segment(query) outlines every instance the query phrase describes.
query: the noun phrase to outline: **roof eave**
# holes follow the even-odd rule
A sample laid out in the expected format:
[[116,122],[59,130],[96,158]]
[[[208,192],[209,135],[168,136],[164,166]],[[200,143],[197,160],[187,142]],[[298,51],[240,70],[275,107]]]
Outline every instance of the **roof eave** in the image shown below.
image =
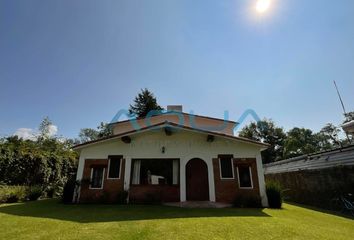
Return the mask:
[[156,127],[164,127],[168,126],[196,132],[201,133],[213,135],[232,140],[243,142],[250,144],[256,145],[261,147],[261,151],[262,151],[266,149],[271,145],[264,143],[249,139],[225,134],[202,130],[180,125],[173,123],[165,121],[165,122],[160,123],[143,128],[139,130],[134,130],[127,132],[111,136],[88,142],[77,145],[73,147],[74,150],[78,150],[91,145],[98,143],[100,143],[119,138],[126,136],[129,136],[134,134],[141,133],[147,131],[151,128]]

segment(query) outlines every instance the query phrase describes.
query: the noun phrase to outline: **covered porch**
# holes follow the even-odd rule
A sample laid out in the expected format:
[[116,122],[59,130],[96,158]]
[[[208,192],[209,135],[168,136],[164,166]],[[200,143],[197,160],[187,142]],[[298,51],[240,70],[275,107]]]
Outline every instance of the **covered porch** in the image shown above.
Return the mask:
[[128,183],[125,190],[129,190],[129,201],[133,203],[175,203],[188,201],[209,202],[215,202],[215,193],[210,191],[211,184],[214,188],[213,179],[213,172],[212,165],[209,167],[207,162],[200,158],[132,158],[130,161],[130,168],[127,163],[127,174],[125,183]]

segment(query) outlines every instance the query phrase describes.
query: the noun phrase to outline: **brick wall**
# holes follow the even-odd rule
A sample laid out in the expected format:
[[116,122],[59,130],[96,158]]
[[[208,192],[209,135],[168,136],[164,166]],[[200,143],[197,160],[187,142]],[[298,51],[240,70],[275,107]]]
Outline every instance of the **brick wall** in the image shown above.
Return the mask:
[[137,186],[132,185],[130,188],[129,193],[129,201],[133,203],[141,203],[154,201],[157,202],[179,202],[180,200],[180,187],[178,186],[160,185],[135,185]]
[[[116,199],[118,193],[124,189],[124,183],[125,159],[122,159],[121,167],[120,171],[120,179],[107,179],[108,171],[108,159],[86,159],[85,161],[83,175],[84,180],[81,186],[80,198],[80,202],[114,202]],[[103,189],[89,189],[89,180],[91,176],[91,166],[101,166],[105,168],[104,176]]]
[[[215,158],[213,161],[215,188],[216,201],[219,202],[231,203],[235,200],[237,196],[254,197],[260,197],[259,190],[259,186],[258,175],[257,170],[256,159],[252,158],[244,158],[246,159],[235,158],[233,159],[234,173],[234,179],[221,179],[220,172],[219,159]],[[250,166],[252,175],[253,189],[240,189],[238,185],[237,166],[241,165]]]

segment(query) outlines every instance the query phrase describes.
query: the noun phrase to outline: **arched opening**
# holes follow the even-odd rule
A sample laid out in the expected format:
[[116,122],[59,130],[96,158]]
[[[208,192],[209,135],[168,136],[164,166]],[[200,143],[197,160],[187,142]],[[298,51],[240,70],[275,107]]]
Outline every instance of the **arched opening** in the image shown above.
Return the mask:
[[189,160],[187,164],[186,165],[186,200],[189,201],[209,201],[209,189],[208,172],[208,168],[206,163],[201,159],[197,158],[192,158],[194,159]]

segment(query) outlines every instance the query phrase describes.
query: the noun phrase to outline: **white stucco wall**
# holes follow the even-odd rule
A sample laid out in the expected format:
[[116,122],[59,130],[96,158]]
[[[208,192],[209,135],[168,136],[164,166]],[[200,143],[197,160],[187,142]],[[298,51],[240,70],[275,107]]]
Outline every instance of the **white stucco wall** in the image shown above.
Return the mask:
[[[180,195],[181,201],[186,201],[186,195],[185,167],[188,161],[193,158],[199,158],[205,161],[208,167],[209,187],[209,191],[210,201],[215,201],[215,195],[214,176],[212,159],[217,157],[218,154],[233,154],[235,158],[257,158],[257,164],[258,176],[262,200],[265,205],[265,192],[263,171],[260,152],[261,147],[251,143],[247,143],[216,137],[213,142],[206,142],[207,134],[192,132],[184,130],[178,130],[168,137],[162,129],[139,133],[131,136],[132,140],[130,144],[123,143],[120,139],[116,139],[105,142],[87,146],[81,149],[77,177],[78,181],[82,178],[85,159],[105,159],[110,155],[122,155],[126,160],[125,169],[124,184],[125,190],[129,189],[131,166],[131,160],[135,158],[180,158]],[[165,153],[162,153],[161,148],[165,146]]]

